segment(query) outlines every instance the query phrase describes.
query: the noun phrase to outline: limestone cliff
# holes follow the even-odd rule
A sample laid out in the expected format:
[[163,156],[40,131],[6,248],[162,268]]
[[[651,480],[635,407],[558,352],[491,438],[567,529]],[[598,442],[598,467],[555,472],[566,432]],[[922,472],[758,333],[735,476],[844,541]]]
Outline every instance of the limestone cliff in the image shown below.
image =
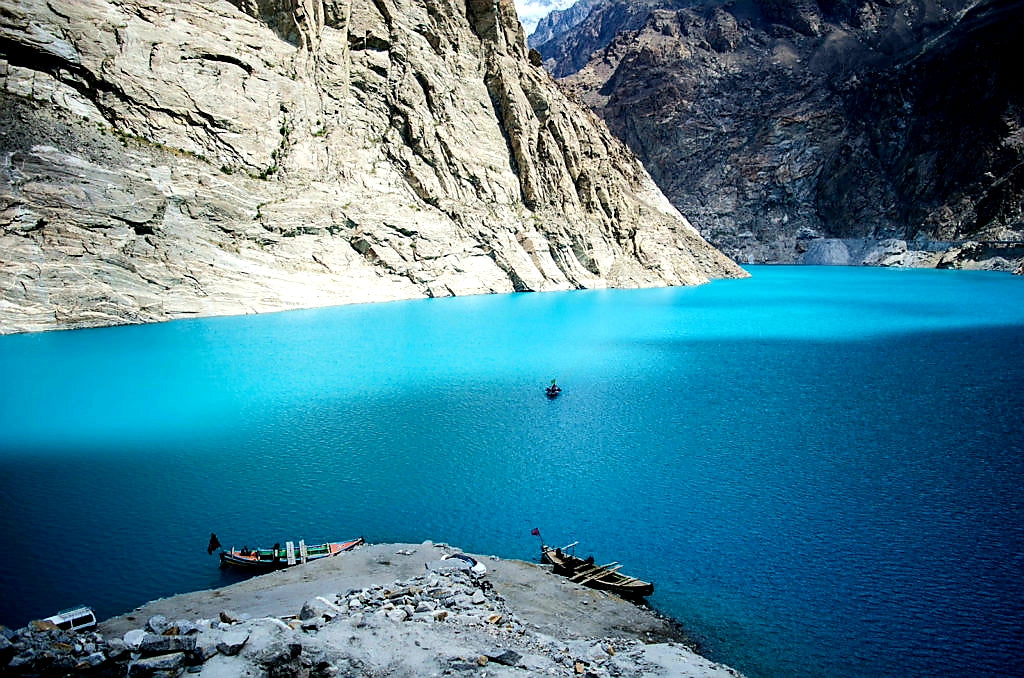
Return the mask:
[[708,244],[666,200],[631,152],[593,115],[563,95],[543,70],[531,64],[511,0],[21,0],[0,0],[0,332],[153,321],[186,316],[253,312],[351,302],[522,290],[691,284],[743,272]]
[[[601,0],[584,22],[538,50],[564,74],[586,53],[588,65],[566,80],[640,156],[660,187],[712,243],[740,261],[939,266],[1014,269],[1024,260],[1024,84],[1015,67],[1017,46],[1024,33],[1024,2],[1002,0],[782,0],[715,2],[672,0]],[[595,41],[615,27],[614,36]]]

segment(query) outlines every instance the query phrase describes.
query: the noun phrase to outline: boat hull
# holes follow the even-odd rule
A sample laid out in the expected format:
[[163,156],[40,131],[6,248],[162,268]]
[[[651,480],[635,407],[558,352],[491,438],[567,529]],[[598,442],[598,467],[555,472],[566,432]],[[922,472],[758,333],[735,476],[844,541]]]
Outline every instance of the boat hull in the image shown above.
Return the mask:
[[364,543],[365,539],[361,538],[344,542],[330,542],[306,547],[307,552],[304,562],[297,553],[293,553],[295,562],[289,562],[285,548],[229,550],[223,551],[219,554],[221,567],[227,567],[254,572],[267,572],[285,568],[295,565],[336,556]]
[[588,587],[609,592],[630,600],[638,600],[653,595],[654,584],[621,574],[605,566],[596,566],[592,560],[584,560],[556,549],[542,546],[542,561],[552,565],[553,572]]

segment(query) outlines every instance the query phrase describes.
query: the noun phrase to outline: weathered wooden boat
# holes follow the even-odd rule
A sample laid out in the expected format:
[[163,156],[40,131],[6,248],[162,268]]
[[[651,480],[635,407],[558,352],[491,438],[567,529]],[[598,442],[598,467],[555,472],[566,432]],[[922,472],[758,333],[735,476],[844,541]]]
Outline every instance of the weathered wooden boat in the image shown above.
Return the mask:
[[635,600],[650,596],[654,589],[653,584],[618,572],[621,567],[617,562],[600,565],[596,565],[593,558],[581,559],[574,554],[575,542],[562,548],[553,548],[542,544],[542,562],[551,564],[555,573],[566,577],[570,580],[595,589],[607,591],[626,599]]
[[234,548],[220,552],[221,567],[233,567],[254,571],[270,571],[325,558],[335,556],[365,543],[364,537],[344,542],[331,542],[314,545],[306,545],[303,540],[299,540],[297,549],[292,541],[288,541],[283,548],[279,543],[268,549],[257,548],[253,549],[244,548],[238,551]]

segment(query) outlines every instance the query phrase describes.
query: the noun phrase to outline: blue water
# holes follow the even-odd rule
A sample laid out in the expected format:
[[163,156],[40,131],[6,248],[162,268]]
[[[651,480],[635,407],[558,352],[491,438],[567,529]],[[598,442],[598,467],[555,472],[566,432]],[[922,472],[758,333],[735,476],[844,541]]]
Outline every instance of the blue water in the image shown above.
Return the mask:
[[[204,550],[211,530],[228,546],[365,536],[371,541],[446,540],[475,552],[534,560],[539,549],[533,526],[552,544],[580,540],[587,552],[657,584],[651,604],[681,621],[707,654],[752,676],[1021,675],[1024,671],[1024,279],[989,273],[752,266],[753,278],[690,288],[497,296],[407,302],[0,338],[0,622],[12,626],[78,602],[90,603],[106,618],[150,599],[230,582]],[[547,401],[541,388],[555,376],[565,392]]]

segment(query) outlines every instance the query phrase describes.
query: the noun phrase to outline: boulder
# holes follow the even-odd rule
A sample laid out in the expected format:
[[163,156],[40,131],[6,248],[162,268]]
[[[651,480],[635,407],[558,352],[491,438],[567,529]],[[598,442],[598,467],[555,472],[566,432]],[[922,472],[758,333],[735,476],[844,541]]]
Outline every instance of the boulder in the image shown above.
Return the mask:
[[324,621],[323,617],[315,617],[305,620],[300,620],[299,625],[300,628],[305,631],[312,631],[320,629],[324,625]]
[[162,634],[171,628],[171,624],[165,616],[161,615],[153,615],[147,620],[145,628],[150,632],[156,634]]
[[489,660],[502,665],[515,667],[518,666],[522,658],[522,654],[509,649],[501,651],[496,650],[486,654]]
[[203,634],[198,636],[195,648],[187,654],[188,663],[193,664],[202,664],[212,657],[218,654],[219,650],[217,641],[212,634]]
[[304,603],[299,613],[298,618],[303,621],[307,621],[313,619],[322,618],[327,609],[321,602],[315,600],[313,601],[308,601]]
[[79,667],[86,668],[94,668],[99,666],[105,662],[107,658],[103,652],[96,651],[85,656],[79,663]]
[[34,620],[29,623],[28,628],[32,631],[42,633],[55,631],[59,631],[59,629],[54,623],[43,620]]
[[255,657],[255,661],[262,666],[271,669],[284,665],[296,658],[302,653],[303,647],[301,643],[297,642],[287,642],[279,640],[272,641],[256,653]]
[[249,638],[249,632],[244,630],[233,630],[222,633],[220,640],[216,645],[218,652],[226,656],[234,656],[239,653]]
[[193,651],[196,647],[197,643],[197,638],[193,635],[186,636],[180,635],[176,635],[172,636],[166,635],[147,634],[142,640],[138,649],[144,655],[150,655]]
[[10,640],[5,636],[0,633],[0,657],[2,657],[9,653],[13,653],[14,647]]
[[123,642],[127,648],[136,652],[147,635],[146,631],[141,629],[133,629],[124,633]]
[[181,619],[179,620],[175,620],[168,629],[164,633],[168,635],[192,635],[200,632],[200,628],[198,624],[188,620]]
[[396,608],[387,612],[387,617],[392,620],[398,622],[403,622],[410,618],[410,614],[403,608]]
[[126,643],[121,638],[112,638],[106,641],[107,647],[107,654],[110,659],[117,660],[125,656],[129,651]]
[[160,672],[164,672],[173,673],[179,671],[184,667],[186,657],[184,653],[174,653],[148,657],[144,657],[136,660],[129,665],[129,675],[134,676],[150,676]]
[[241,621],[241,617],[236,613],[232,611],[228,610],[222,610],[219,614],[219,618],[221,622],[228,624],[233,624]]

